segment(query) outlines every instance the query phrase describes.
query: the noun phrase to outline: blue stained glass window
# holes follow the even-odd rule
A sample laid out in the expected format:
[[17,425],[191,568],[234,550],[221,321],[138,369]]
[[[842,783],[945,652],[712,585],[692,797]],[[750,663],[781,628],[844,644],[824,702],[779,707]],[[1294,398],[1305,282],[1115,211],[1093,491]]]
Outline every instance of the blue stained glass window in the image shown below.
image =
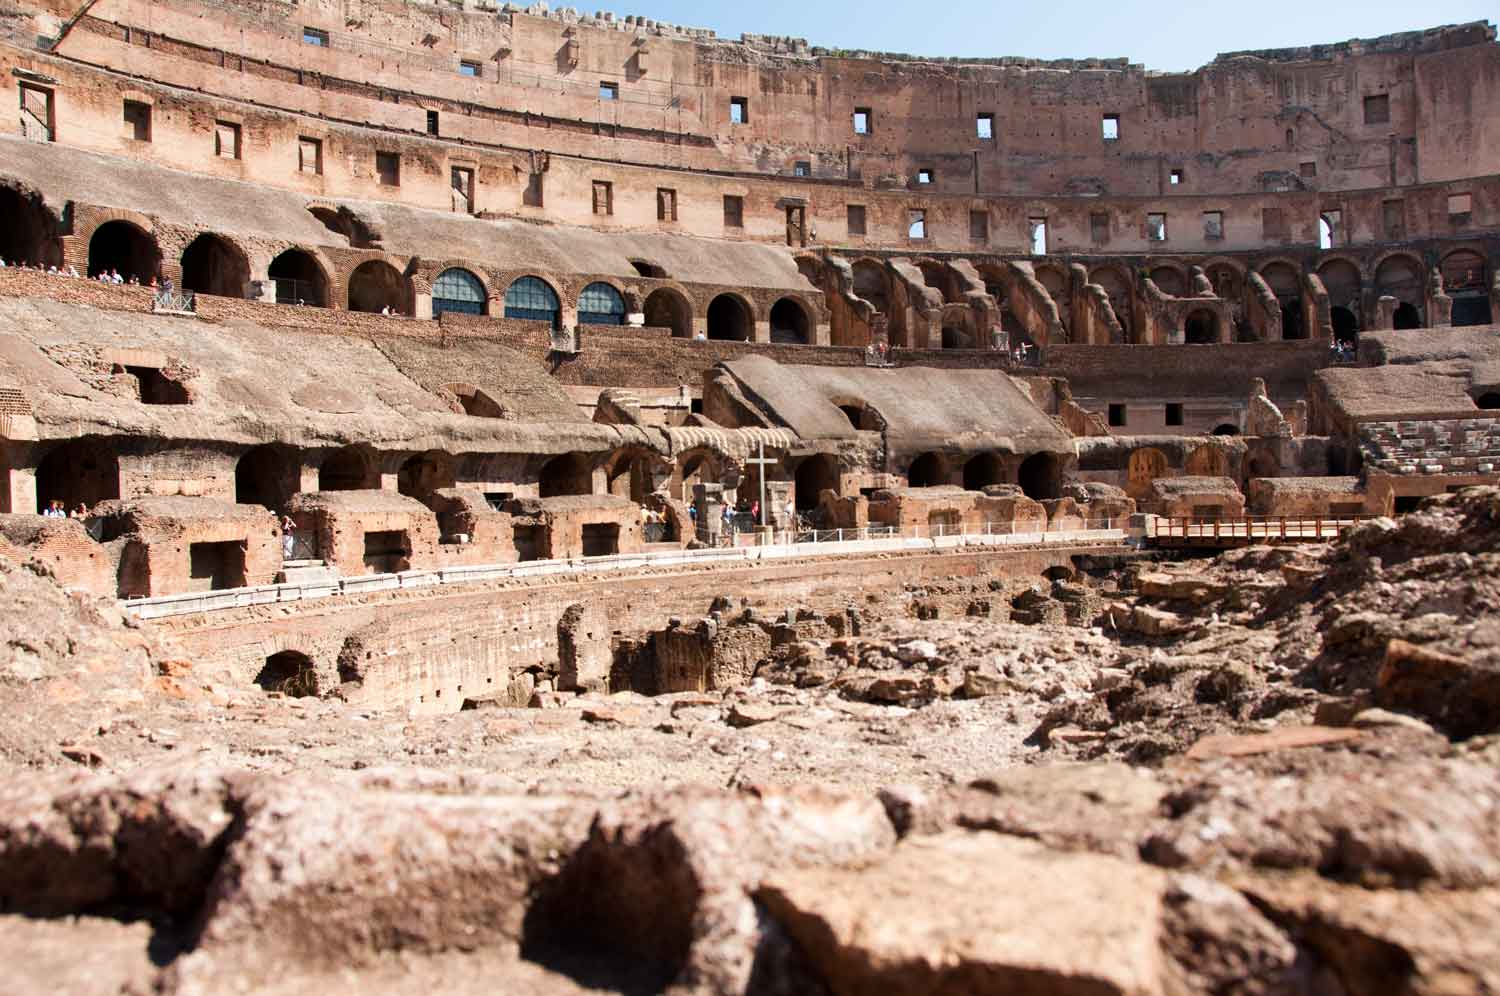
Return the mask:
[[505,295],[505,318],[515,319],[546,321],[556,329],[560,324],[560,307],[557,295],[547,283],[537,277],[527,276],[518,279],[511,284]]
[[625,303],[620,293],[611,285],[599,281],[587,286],[579,297],[579,324],[584,325],[623,325],[625,312]]
[[461,268],[450,268],[441,272],[433,284],[432,294],[433,314],[435,318],[445,312],[484,315],[487,296],[482,283],[473,273]]

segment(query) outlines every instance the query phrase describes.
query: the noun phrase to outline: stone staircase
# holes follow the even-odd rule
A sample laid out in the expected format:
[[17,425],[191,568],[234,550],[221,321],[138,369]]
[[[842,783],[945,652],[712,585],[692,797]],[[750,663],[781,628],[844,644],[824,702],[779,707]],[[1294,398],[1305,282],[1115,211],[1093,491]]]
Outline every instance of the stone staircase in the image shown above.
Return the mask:
[[277,584],[315,584],[336,582],[340,573],[335,569],[328,566],[324,560],[318,559],[285,561],[281,571],[277,576]]
[[1459,420],[1427,420],[1370,422],[1360,425],[1360,443],[1367,467],[1391,474],[1489,474],[1500,468],[1500,418],[1479,417]]

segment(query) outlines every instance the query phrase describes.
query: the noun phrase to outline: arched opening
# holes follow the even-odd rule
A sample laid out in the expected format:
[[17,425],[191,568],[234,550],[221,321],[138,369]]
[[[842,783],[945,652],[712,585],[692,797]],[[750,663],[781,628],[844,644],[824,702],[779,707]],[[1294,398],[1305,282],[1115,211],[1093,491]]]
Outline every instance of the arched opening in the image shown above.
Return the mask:
[[1212,430],[1212,435],[1219,436],[1238,436],[1241,430],[1235,425],[1225,423],[1217,426]]
[[677,473],[677,484],[673,490],[685,503],[693,500],[693,487],[698,484],[707,484],[720,483],[722,473],[719,456],[711,450],[698,449],[682,455],[679,459],[679,469]]
[[1219,342],[1218,316],[1211,311],[1200,309],[1192,312],[1186,318],[1184,328],[1184,339],[1187,344],[1207,345]]
[[280,509],[300,486],[290,455],[275,446],[267,444],[255,447],[242,455],[236,464],[235,475],[236,502],[240,504],[259,505],[272,509]]
[[105,223],[94,232],[89,244],[88,275],[92,277],[104,273],[115,272],[128,281],[132,279],[141,284],[150,284],[159,273],[160,253],[154,238],[132,223],[117,220]]
[[742,299],[730,294],[721,294],[710,303],[707,313],[707,338],[715,340],[740,341],[748,341],[752,338],[753,321],[749,307]]
[[996,453],[984,453],[975,456],[965,463],[963,470],[963,485],[966,490],[981,491],[986,487],[1006,483],[1003,461]]
[[1175,297],[1188,297],[1188,284],[1186,276],[1180,271],[1174,267],[1160,266],[1150,270],[1149,277],[1163,293]]
[[277,256],[270,264],[268,276],[275,286],[275,303],[321,307],[328,307],[328,280],[323,268],[311,253],[298,249],[289,249]]
[[346,447],[330,454],[324,459],[319,469],[318,480],[318,490],[325,492],[361,490],[370,490],[379,487],[368,458],[358,448]]
[[940,455],[930,452],[919,456],[910,465],[907,476],[909,487],[931,487],[947,484],[943,461]]
[[938,291],[945,303],[954,303],[955,299],[953,291],[951,276],[946,265],[932,260],[923,260],[916,264],[923,277],[926,286]]
[[610,494],[626,498],[643,505],[655,490],[657,474],[655,469],[662,465],[661,459],[649,452],[634,447],[615,452],[606,468],[607,489]]
[[1188,454],[1185,464],[1185,472],[1191,476],[1222,477],[1227,476],[1229,471],[1229,459],[1227,453],[1217,445],[1206,444],[1198,447]]
[[1287,263],[1275,262],[1265,267],[1260,273],[1277,299],[1282,313],[1282,339],[1287,340],[1299,340],[1307,338],[1308,333],[1303,313],[1302,292],[1302,280],[1300,274]]
[[349,277],[347,309],[352,312],[371,313],[384,313],[387,309],[391,313],[401,315],[410,314],[408,287],[406,279],[390,264],[380,260],[369,260],[357,267]]
[[551,286],[536,276],[524,276],[514,281],[506,291],[504,312],[507,319],[540,321],[545,322],[553,329],[561,329],[561,315],[559,298]]
[[1090,281],[1102,288],[1108,298],[1116,319],[1121,324],[1124,343],[1132,342],[1132,313],[1130,283],[1119,271],[1112,267],[1099,267],[1090,276]]
[[1158,449],[1148,447],[1135,450],[1129,456],[1127,468],[1127,493],[1139,501],[1144,499],[1150,495],[1152,482],[1166,474],[1168,465],[1166,454]]
[[678,291],[672,288],[662,287],[651,292],[646,298],[643,305],[645,325],[652,328],[669,328],[673,336],[679,338],[690,338],[693,332],[691,306],[685,297]]
[[0,257],[9,265],[24,263],[46,266],[57,265],[62,262],[60,251],[55,241],[57,226],[54,216],[48,211],[39,195],[24,196],[12,187],[0,187],[0,218],[7,219],[0,227]]
[[91,509],[100,502],[120,498],[120,474],[117,456],[98,440],[79,439],[64,444],[50,451],[37,467],[36,481],[37,513],[45,512],[55,500],[68,512],[82,504]]
[[588,284],[581,293],[578,304],[580,325],[620,326],[625,323],[626,309],[624,298],[616,288],[609,284],[601,282]]
[[1330,314],[1334,338],[1337,342],[1342,343],[1346,342],[1357,345],[1359,333],[1359,323],[1353,311],[1343,306],[1335,306],[1330,309]]
[[1441,269],[1445,293],[1452,299],[1451,324],[1456,327],[1490,324],[1493,320],[1487,267],[1484,257],[1472,250],[1457,250],[1443,259]]
[[1487,392],[1480,395],[1476,400],[1476,404],[1480,409],[1489,410],[1493,410],[1500,409],[1500,393],[1494,392]]
[[1061,493],[1061,464],[1057,457],[1048,453],[1036,453],[1024,460],[1018,469],[1018,483],[1026,496],[1039,501],[1053,500],[1059,498]]
[[438,490],[455,487],[455,475],[452,461],[446,453],[434,450],[411,456],[403,463],[398,472],[398,490],[400,494],[419,499],[426,498]]
[[1393,318],[1393,325],[1396,330],[1409,330],[1421,328],[1422,324],[1421,315],[1417,307],[1408,302],[1402,302],[1396,307]]
[[539,496],[543,498],[565,496],[588,495],[593,494],[593,477],[590,462],[581,454],[571,453],[556,457],[546,462],[541,468],[538,475]]
[[836,459],[830,454],[819,454],[803,461],[797,467],[794,478],[796,508],[802,512],[818,508],[824,491],[841,492],[839,471]]
[[877,314],[889,314],[889,301],[887,275],[884,266],[871,260],[859,260],[852,265],[854,294],[869,303]]
[[[1421,304],[1425,299],[1426,291],[1424,275],[1419,262],[1413,257],[1405,255],[1394,255],[1382,261],[1375,271],[1375,288],[1377,297],[1390,296],[1398,301],[1393,327],[1399,329],[1414,329],[1422,326]],[[1408,306],[1404,311],[1401,304]]]
[[769,314],[771,339],[772,343],[793,344],[807,344],[812,342],[811,323],[807,313],[801,303],[789,298],[782,298],[773,305]]
[[264,665],[255,678],[255,683],[269,693],[277,693],[294,698],[315,697],[319,694],[318,679],[315,666],[307,655],[294,651],[281,651],[266,658]]
[[184,251],[181,258],[182,288],[195,293],[224,297],[243,298],[250,281],[249,263],[243,252],[226,238],[212,234],[201,234]]
[[346,239],[351,248],[380,248],[380,236],[365,223],[356,213],[346,206],[341,206],[336,209],[322,206],[308,207],[309,212],[331,232]]
[[468,269],[453,267],[442,271],[432,283],[432,314],[435,319],[446,313],[477,315],[488,315],[488,296],[482,281]]

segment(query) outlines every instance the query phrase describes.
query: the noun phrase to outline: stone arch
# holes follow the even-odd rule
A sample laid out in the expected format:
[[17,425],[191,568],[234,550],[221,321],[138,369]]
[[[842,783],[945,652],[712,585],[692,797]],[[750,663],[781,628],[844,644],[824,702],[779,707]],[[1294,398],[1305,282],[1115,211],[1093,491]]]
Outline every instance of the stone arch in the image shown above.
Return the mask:
[[299,468],[289,450],[271,444],[265,444],[246,451],[235,464],[235,494],[237,504],[259,505],[272,509],[280,509],[300,488]]
[[323,265],[313,253],[299,248],[289,248],[273,259],[268,269],[268,277],[273,282],[275,301],[280,304],[303,305],[318,307],[329,307],[329,276]]
[[1186,272],[1176,265],[1157,263],[1149,272],[1149,277],[1163,293],[1173,297],[1185,297],[1189,296],[1190,283]]
[[1332,327],[1333,336],[1336,342],[1345,342],[1358,343],[1360,326],[1356,312],[1350,307],[1342,305],[1335,305],[1330,308],[1330,319]]
[[255,683],[267,692],[276,692],[293,698],[316,697],[320,694],[320,682],[316,666],[308,655],[296,650],[281,650],[267,657],[261,670],[256,674]]
[[868,302],[877,313],[889,315],[890,307],[889,274],[884,264],[874,259],[864,258],[853,261],[852,266],[854,294]]
[[119,463],[116,454],[105,441],[93,438],[80,438],[65,443],[50,450],[37,466],[36,479],[37,513],[44,512],[54,500],[61,502],[64,509],[70,511],[82,504],[91,508],[103,501],[117,499],[121,496]]
[[1059,498],[1061,494],[1062,478],[1062,465],[1058,457],[1050,453],[1039,452],[1028,457],[1019,465],[1017,473],[1017,482],[1027,496],[1039,501],[1052,500]]
[[1400,301],[1394,311],[1393,316],[1393,327],[1397,330],[1409,330],[1421,328],[1423,324],[1420,308],[1410,302]]
[[1465,248],[1455,250],[1443,257],[1440,267],[1445,292],[1452,300],[1451,322],[1456,327],[1490,324],[1494,319],[1490,294],[1491,288],[1488,265],[1484,256],[1474,250]]
[[1485,410],[1493,410],[1500,409],[1500,392],[1491,391],[1480,394],[1475,400],[1475,403],[1478,408]]
[[717,484],[724,483],[725,469],[725,456],[718,451],[706,446],[700,446],[684,452],[677,457],[675,473],[676,489],[684,501],[690,501],[692,497],[692,487],[697,484]]
[[707,339],[716,340],[748,342],[753,338],[754,325],[753,312],[748,302],[738,294],[724,293],[717,296],[710,302],[707,312]]
[[160,270],[161,254],[154,236],[132,221],[118,219],[106,222],[95,229],[89,241],[88,260],[88,275],[92,277],[110,271],[117,272],[127,280],[133,279],[140,284],[149,284],[156,278]]
[[833,491],[836,495],[841,493],[841,477],[837,459],[829,454],[816,454],[799,463],[794,474],[795,504],[798,510],[807,511],[819,507],[823,491]]
[[1207,444],[1198,447],[1189,453],[1185,463],[1185,471],[1189,476],[1227,477],[1229,472],[1229,462],[1228,455],[1220,446]]
[[1355,261],[1343,256],[1334,256],[1325,259],[1318,267],[1316,272],[1323,283],[1331,306],[1342,306],[1357,309],[1362,298],[1363,280],[1360,269]]
[[592,325],[619,326],[624,324],[627,310],[624,296],[618,288],[605,281],[596,281],[587,285],[580,293],[578,301],[579,325]]
[[1153,447],[1146,447],[1132,451],[1128,459],[1127,472],[1127,492],[1139,501],[1150,495],[1152,483],[1157,479],[1166,476],[1168,469],[1168,460],[1165,453]]
[[453,488],[456,483],[454,462],[448,453],[438,450],[430,450],[420,454],[414,454],[404,461],[398,471],[397,480],[399,494],[422,500],[440,489]]
[[674,338],[690,338],[693,334],[692,308],[688,298],[681,290],[674,287],[663,286],[655,289],[646,296],[643,306],[646,326],[654,328],[669,328]]
[[829,400],[847,417],[854,428],[861,431],[882,431],[887,427],[887,422],[878,410],[863,399],[845,396],[837,396]]
[[607,489],[610,494],[627,498],[643,505],[655,490],[657,477],[664,477],[669,469],[666,458],[654,451],[638,446],[628,446],[615,451],[605,463]]
[[1124,341],[1128,343],[1133,340],[1133,315],[1131,282],[1127,273],[1117,266],[1107,264],[1094,267],[1088,279],[1103,290],[1122,329]]
[[1375,268],[1374,284],[1377,296],[1391,296],[1418,309],[1425,303],[1426,283],[1422,265],[1416,257],[1405,253],[1391,253],[1384,256]]
[[432,317],[438,318],[445,313],[484,315],[489,314],[489,290],[482,277],[465,267],[451,266],[440,271],[431,285]]
[[1240,430],[1238,426],[1228,423],[1221,423],[1214,428],[1211,434],[1215,436],[1228,437],[1236,436],[1240,435]]
[[579,453],[567,453],[553,458],[544,463],[538,471],[538,487],[540,498],[564,496],[592,495],[593,491],[593,472],[592,462],[586,455]]
[[0,256],[9,266],[22,262],[44,266],[60,265],[63,261],[57,239],[59,225],[56,217],[46,206],[41,196],[36,193],[25,193],[11,186],[0,186],[0,218],[7,219],[0,227]]
[[1035,277],[1058,306],[1060,315],[1067,316],[1069,282],[1067,272],[1058,265],[1044,263],[1034,267]]
[[504,315],[507,319],[540,321],[545,322],[553,329],[562,328],[560,298],[555,288],[543,278],[533,275],[520,276],[510,284],[504,295]]
[[372,259],[360,264],[349,276],[347,287],[347,307],[350,312],[381,313],[384,308],[395,314],[411,315],[411,290],[408,280],[393,266],[384,260]]
[[812,331],[813,321],[804,302],[794,297],[784,297],[777,301],[770,310],[769,316],[771,341],[775,343],[792,344],[811,344],[813,339]]
[[908,485],[913,488],[938,486],[947,484],[948,478],[946,462],[939,453],[929,451],[918,456],[909,465],[907,473]]
[[1289,262],[1282,260],[1274,260],[1261,267],[1260,274],[1276,298],[1282,310],[1282,337],[1286,340],[1296,340],[1308,338],[1308,332],[1303,312],[1301,275],[1299,270]]
[[358,447],[350,446],[329,452],[320,463],[318,474],[318,490],[324,492],[378,489],[379,485],[378,473],[366,453]]
[[1188,313],[1184,321],[1184,342],[1191,345],[1215,344],[1222,341],[1218,315],[1209,309],[1196,309]]
[[250,268],[248,258],[242,249],[228,238],[212,233],[202,233],[187,246],[180,258],[182,279],[180,285],[183,290],[206,295],[239,298],[244,298],[250,282]]
[[1008,483],[1006,478],[1005,461],[995,452],[986,452],[975,455],[966,462],[963,468],[963,485],[966,490],[979,491],[988,486]]
[[931,259],[919,259],[914,262],[922,274],[925,285],[938,291],[945,303],[958,303],[962,300],[956,293],[951,273],[945,263]]

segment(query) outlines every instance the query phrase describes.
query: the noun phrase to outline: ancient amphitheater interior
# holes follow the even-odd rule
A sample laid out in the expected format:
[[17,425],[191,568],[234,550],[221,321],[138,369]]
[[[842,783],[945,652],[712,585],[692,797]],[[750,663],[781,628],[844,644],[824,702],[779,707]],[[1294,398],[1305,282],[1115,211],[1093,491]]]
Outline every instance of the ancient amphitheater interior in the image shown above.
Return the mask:
[[1488,21],[1276,51],[1230,51],[1185,74],[1120,60],[927,59],[485,0],[7,0],[0,16],[0,772],[0,990],[20,994],[744,994],[748,996],[1500,993],[1500,45]]

